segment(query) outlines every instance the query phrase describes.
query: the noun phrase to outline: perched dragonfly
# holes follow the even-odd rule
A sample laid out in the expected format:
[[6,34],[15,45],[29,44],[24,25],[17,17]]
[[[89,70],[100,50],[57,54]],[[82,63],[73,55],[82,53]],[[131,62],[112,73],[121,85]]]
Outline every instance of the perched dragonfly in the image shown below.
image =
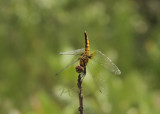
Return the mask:
[[113,73],[120,76],[121,72],[118,68],[112,61],[111,59],[110,59],[101,52],[102,51],[96,50],[91,53],[90,52],[90,45],[88,36],[86,32],[84,32],[85,40],[85,48],[75,50],[66,52],[60,52],[61,55],[78,55],[78,57],[73,61],[69,64],[63,69],[57,73],[57,75],[59,74],[73,64],[79,61],[79,65],[77,66],[76,67],[76,71],[77,73],[81,73],[83,77],[84,76],[86,75],[86,67],[90,60],[92,60],[96,62]]

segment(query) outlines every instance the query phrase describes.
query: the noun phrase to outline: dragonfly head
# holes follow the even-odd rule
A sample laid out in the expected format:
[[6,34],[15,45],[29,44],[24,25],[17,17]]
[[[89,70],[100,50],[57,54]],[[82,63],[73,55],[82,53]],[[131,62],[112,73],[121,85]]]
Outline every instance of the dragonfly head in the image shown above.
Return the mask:
[[78,66],[75,67],[77,73],[81,73],[85,70],[84,69],[83,67],[78,65]]

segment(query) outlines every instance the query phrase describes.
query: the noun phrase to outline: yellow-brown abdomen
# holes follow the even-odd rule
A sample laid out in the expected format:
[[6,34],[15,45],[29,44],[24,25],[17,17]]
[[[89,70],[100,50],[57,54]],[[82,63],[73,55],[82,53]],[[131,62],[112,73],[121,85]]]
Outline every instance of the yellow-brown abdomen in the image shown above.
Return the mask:
[[90,46],[88,36],[86,32],[84,32],[85,38],[85,52],[87,56],[89,56]]

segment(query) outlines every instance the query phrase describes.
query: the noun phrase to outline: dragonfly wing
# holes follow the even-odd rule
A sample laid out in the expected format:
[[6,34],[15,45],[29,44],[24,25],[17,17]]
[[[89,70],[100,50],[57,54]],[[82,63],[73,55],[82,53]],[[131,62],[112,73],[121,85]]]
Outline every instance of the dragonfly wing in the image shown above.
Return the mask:
[[84,48],[80,49],[79,49],[71,51],[64,52],[60,52],[61,55],[80,55],[84,52]]
[[80,59],[78,58],[77,58],[69,64],[67,66],[57,73],[55,74],[58,75],[70,66],[75,63]]
[[110,59],[100,51],[98,50],[97,50],[93,52],[92,55],[93,57],[90,58],[94,60],[92,61],[94,61],[101,65],[112,72],[113,73],[117,75],[120,75],[121,73],[121,72],[118,68],[112,61],[111,59]]

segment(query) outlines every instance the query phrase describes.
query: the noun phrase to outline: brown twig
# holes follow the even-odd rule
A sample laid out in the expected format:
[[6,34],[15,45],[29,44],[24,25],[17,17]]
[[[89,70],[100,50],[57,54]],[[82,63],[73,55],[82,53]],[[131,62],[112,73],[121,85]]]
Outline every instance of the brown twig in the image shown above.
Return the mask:
[[80,111],[80,114],[83,114],[83,101],[82,88],[82,79],[81,74],[79,74],[77,82],[77,84],[79,91],[78,96],[79,94],[79,105],[80,105],[78,110]]

